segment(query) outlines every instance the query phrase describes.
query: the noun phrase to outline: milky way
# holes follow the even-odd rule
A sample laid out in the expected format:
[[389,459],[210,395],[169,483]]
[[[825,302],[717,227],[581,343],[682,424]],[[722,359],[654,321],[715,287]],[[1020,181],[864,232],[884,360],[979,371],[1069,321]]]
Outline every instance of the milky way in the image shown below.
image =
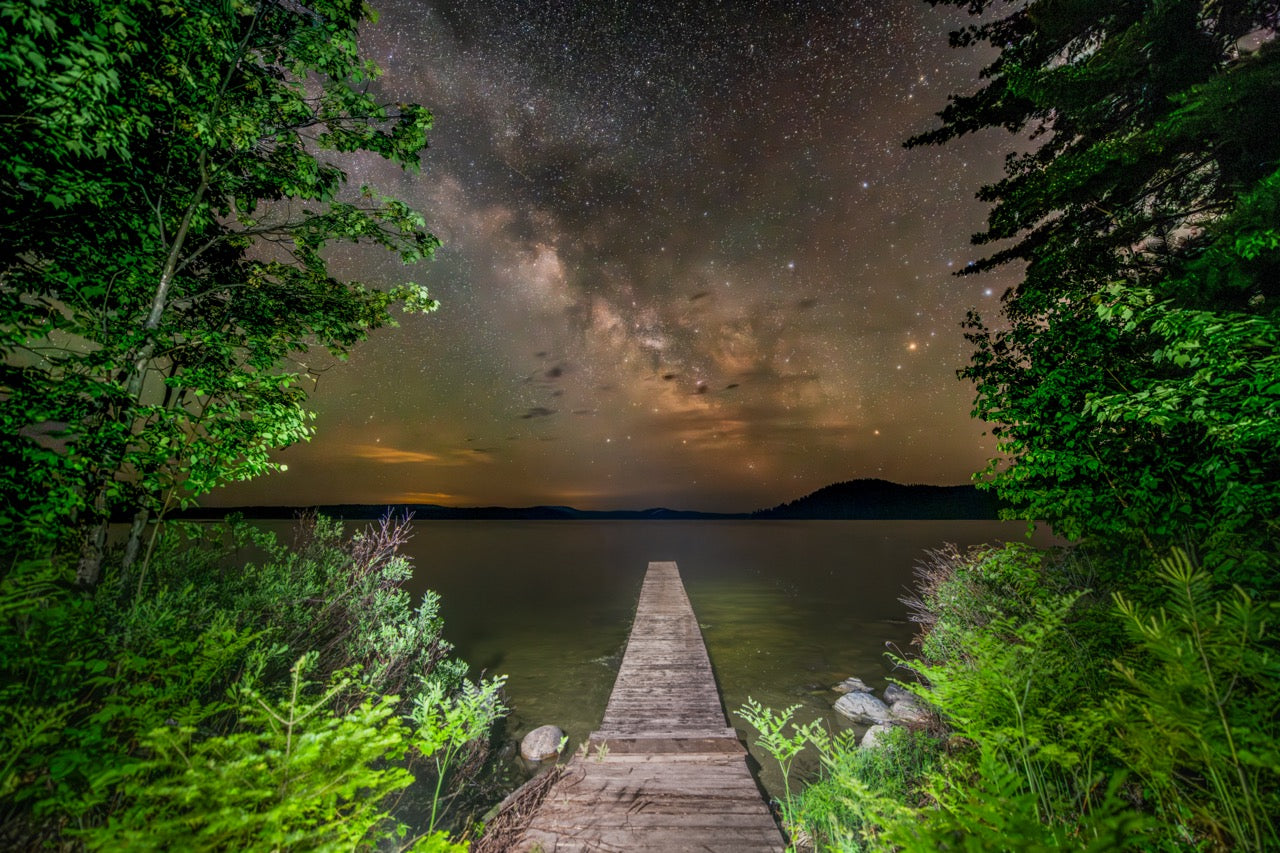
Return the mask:
[[313,392],[318,432],[314,441],[279,454],[290,471],[219,493],[209,503],[427,502],[460,505],[555,503],[590,508],[663,506],[745,511],[791,499],[833,481],[864,477],[935,483],[964,483],[993,451],[982,425],[969,419],[972,390],[954,377],[969,355],[959,324],[970,307],[992,316],[1015,273],[954,277],[978,253],[967,241],[985,215],[973,192],[997,176],[1011,138],[989,133],[939,149],[903,149],[903,140],[934,125],[948,93],[973,91],[984,56],[947,47],[947,33],[963,21],[916,0],[739,3],[537,2],[380,0],[380,20],[362,31],[364,51],[387,72],[378,84],[389,100],[430,106],[437,122],[420,174],[401,173],[367,157],[350,164],[351,179],[399,196],[421,210],[443,246],[433,261],[407,270],[388,257],[356,250],[333,257],[336,272],[372,283],[425,282],[443,305],[434,315],[405,317],[398,329],[378,330],[347,362],[324,369]]

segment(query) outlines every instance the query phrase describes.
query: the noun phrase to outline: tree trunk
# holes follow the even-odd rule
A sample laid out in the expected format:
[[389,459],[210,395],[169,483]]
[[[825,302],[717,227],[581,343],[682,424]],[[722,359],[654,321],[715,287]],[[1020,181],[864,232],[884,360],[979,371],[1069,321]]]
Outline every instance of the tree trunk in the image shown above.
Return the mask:
[[[128,361],[129,369],[124,382],[125,402],[118,416],[122,421],[131,418],[142,397],[143,388],[150,361],[156,350],[156,342],[152,334],[159,328],[168,300],[169,291],[174,279],[192,220],[209,186],[206,168],[207,152],[202,152],[200,158],[201,180],[185,212],[179,228],[169,249],[148,316],[142,327],[149,337]],[[105,484],[95,502],[95,520],[86,531],[77,568],[77,580],[82,586],[94,587],[99,579],[106,537],[109,509],[105,505]],[[136,514],[126,549],[126,568],[137,556],[142,532],[133,533],[139,524]],[[107,460],[102,480],[104,484],[115,478],[120,462],[118,458]],[[125,448],[119,448],[121,458]],[[145,518],[140,524],[145,527]]]
[[92,588],[98,583],[104,554],[108,523],[107,519],[98,517],[84,533],[81,546],[81,552],[76,571],[76,581],[81,587]]
[[129,576],[131,568],[136,562],[141,549],[141,540],[150,518],[150,510],[145,506],[139,508],[134,515],[126,544],[122,561],[122,571],[125,578]]

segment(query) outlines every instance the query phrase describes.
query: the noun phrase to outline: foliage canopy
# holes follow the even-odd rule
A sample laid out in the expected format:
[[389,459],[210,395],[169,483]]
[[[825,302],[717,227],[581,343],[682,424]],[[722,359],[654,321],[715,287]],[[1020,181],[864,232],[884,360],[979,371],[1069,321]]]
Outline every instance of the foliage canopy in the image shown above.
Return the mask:
[[357,30],[372,14],[363,3],[346,0],[201,0],[179,3],[132,0],[0,0],[0,143],[6,151],[0,173],[0,447],[4,455],[0,533],[8,539],[57,529],[73,518],[86,534],[80,580],[93,583],[101,559],[101,525],[113,512],[141,510],[141,518],[224,483],[270,471],[269,451],[310,436],[304,388],[312,346],[341,356],[372,329],[392,323],[391,306],[430,311],[436,305],[418,284],[383,290],[333,276],[325,250],[341,242],[378,245],[410,263],[429,256],[437,245],[418,213],[369,187],[349,188],[342,163],[352,155],[372,155],[415,170],[432,120],[428,110],[413,104],[382,104],[374,94],[379,70],[356,53]]
[[952,38],[957,46],[991,45],[999,50],[979,92],[950,98],[939,128],[913,138],[909,145],[941,143],[988,127],[1026,133],[1034,145],[1007,158],[1005,178],[980,190],[979,198],[993,203],[986,230],[973,240],[997,249],[970,269],[975,273],[1014,261],[1025,265],[1025,277],[1003,299],[1003,323],[993,326],[971,314],[967,325],[976,351],[962,375],[976,384],[975,414],[992,423],[1000,453],[983,475],[1024,517],[1049,520],[1064,535],[1156,546],[1195,541],[1219,573],[1255,585],[1265,583],[1258,550],[1274,552],[1274,519],[1280,516],[1280,115],[1270,106],[1280,100],[1280,13],[1273,2],[1177,0],[1158,3],[1033,0],[998,18],[987,0],[930,0],[983,16]]

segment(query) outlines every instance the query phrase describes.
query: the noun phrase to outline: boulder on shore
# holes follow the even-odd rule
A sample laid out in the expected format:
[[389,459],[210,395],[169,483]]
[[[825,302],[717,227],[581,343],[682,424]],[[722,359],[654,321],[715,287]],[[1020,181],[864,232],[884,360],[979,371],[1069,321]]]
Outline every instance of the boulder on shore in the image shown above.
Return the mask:
[[869,727],[863,735],[858,747],[864,749],[868,749],[877,747],[881,745],[880,740],[882,736],[894,727],[890,724],[879,724]]
[[884,700],[887,704],[892,705],[901,700],[914,698],[913,694],[898,684],[890,683],[883,692]]
[[921,705],[915,697],[908,696],[893,703],[889,710],[894,719],[906,722],[925,723],[929,718],[929,713],[925,707]]
[[890,722],[891,714],[888,706],[870,693],[852,692],[840,697],[834,705],[834,709],[843,716],[856,723],[869,724],[880,724]]
[[559,753],[561,742],[564,737],[563,730],[553,725],[545,725],[535,729],[524,736],[520,744],[520,751],[523,758],[530,761],[542,761],[556,757]]
[[873,689],[868,686],[860,679],[856,677],[848,677],[831,688],[835,691],[843,694],[854,693],[871,693]]

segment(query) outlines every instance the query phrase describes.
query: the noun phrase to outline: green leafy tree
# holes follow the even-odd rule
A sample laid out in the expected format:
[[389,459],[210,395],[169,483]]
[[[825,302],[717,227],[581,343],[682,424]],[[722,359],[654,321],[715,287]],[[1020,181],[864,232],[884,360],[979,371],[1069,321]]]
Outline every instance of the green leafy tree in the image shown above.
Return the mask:
[[1274,519],[1280,515],[1280,186],[1280,116],[1271,106],[1280,98],[1280,50],[1274,39],[1280,17],[1275,3],[1255,0],[1138,2],[1032,0],[999,17],[989,0],[932,0],[982,17],[951,38],[957,46],[992,45],[998,52],[976,94],[952,97],[939,128],[913,138],[908,145],[944,143],[967,133],[995,127],[1026,134],[1031,143],[1007,157],[1005,178],[981,190],[978,198],[993,203],[986,230],[973,240],[997,249],[967,271],[979,272],[1012,262],[1025,265],[1023,279],[1004,297],[1002,322],[993,326],[974,314],[967,322],[976,353],[962,374],[976,384],[975,414],[992,423],[1000,454],[982,475],[1023,517],[1048,519],[1061,534],[1162,547],[1191,538],[1219,572],[1255,585],[1267,583],[1262,552],[1274,552]]
[[0,451],[5,512],[0,535],[25,546],[68,524],[80,534],[80,582],[92,586],[100,571],[106,520],[114,513],[134,512],[135,526],[124,561],[132,564],[143,527],[155,514],[227,482],[271,471],[270,450],[310,437],[309,415],[304,408],[308,353],[315,346],[341,357],[373,328],[393,323],[392,306],[427,312],[436,306],[422,287],[411,283],[384,290],[333,276],[324,251],[338,241],[370,243],[412,262],[430,255],[437,244],[416,212],[368,187],[350,188],[342,165],[353,155],[371,155],[416,170],[432,116],[419,105],[381,103],[375,95],[379,70],[356,52],[357,29],[373,15],[364,3],[348,0],[196,0],[191,2],[0,0],[0,89],[3,93],[0,139],[8,151],[0,171],[0,235]]

